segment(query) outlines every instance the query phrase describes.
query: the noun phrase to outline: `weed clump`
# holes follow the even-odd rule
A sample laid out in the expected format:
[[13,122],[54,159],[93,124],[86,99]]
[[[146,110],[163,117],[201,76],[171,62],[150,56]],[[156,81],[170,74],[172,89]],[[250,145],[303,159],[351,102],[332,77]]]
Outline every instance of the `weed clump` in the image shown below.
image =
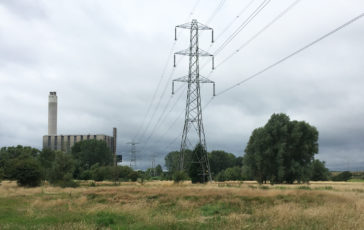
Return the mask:
[[107,212],[98,212],[96,216],[96,224],[99,226],[105,227],[109,227],[111,225],[115,224],[115,215],[111,213]]

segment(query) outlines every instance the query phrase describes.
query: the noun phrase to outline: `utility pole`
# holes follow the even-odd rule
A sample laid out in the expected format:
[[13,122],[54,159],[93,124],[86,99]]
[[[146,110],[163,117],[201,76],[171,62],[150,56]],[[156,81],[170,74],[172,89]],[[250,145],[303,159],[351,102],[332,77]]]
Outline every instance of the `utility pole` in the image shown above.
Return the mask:
[[133,141],[126,143],[130,145],[131,145],[130,154],[131,154],[130,163],[130,167],[134,169],[135,171],[136,167],[136,145],[140,143],[138,143]]
[[155,173],[156,175],[155,170],[155,166],[156,168],[155,163],[155,157],[153,154],[152,159],[152,175],[153,177],[156,176]]
[[200,76],[199,69],[199,56],[207,56],[212,58],[212,69],[214,69],[214,56],[199,48],[199,30],[212,30],[212,43],[213,41],[213,29],[200,23],[194,18],[192,22],[183,24],[175,27],[175,40],[177,40],[177,28],[189,29],[190,33],[190,46],[185,50],[174,53],[174,68],[176,65],[176,55],[184,55],[189,56],[189,69],[188,74],[189,75],[172,80],[172,94],[174,94],[174,82],[187,82],[188,85],[185,112],[185,119],[181,143],[180,149],[179,166],[182,172],[184,169],[184,154],[187,149],[193,149],[196,144],[201,144],[205,150],[203,156],[197,156],[199,162],[193,162],[201,165],[201,173],[204,183],[206,176],[210,182],[212,180],[211,176],[210,167],[207,155],[204,129],[202,119],[202,113],[200,89],[200,83],[213,83],[213,95],[215,95],[215,83],[207,78]]

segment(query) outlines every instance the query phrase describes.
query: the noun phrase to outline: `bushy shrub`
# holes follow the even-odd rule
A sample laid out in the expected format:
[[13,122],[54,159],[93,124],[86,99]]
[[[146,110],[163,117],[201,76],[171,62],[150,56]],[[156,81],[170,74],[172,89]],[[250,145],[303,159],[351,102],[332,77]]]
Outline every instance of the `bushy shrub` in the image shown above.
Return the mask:
[[0,183],[4,177],[4,171],[1,167],[0,170]]
[[59,186],[63,188],[68,187],[78,187],[79,185],[78,183],[73,180],[72,174],[68,173],[65,175],[64,175],[63,179],[58,181],[55,185]]
[[215,179],[218,181],[222,182],[223,181],[227,181],[232,180],[230,181],[237,180],[242,180],[242,168],[237,166],[235,167],[228,168],[225,170],[223,170],[218,173]]
[[128,178],[132,181],[134,182],[137,181],[138,177],[138,173],[134,171],[133,171],[129,173]]
[[84,180],[88,180],[92,179],[92,172],[89,170],[85,170],[81,172],[79,178],[79,179]]
[[225,170],[220,171],[216,176],[215,179],[216,180],[220,182],[226,181],[225,172]]
[[345,171],[333,177],[332,178],[333,181],[347,181],[351,179],[352,177],[352,173],[348,171]]
[[329,177],[329,171],[325,166],[325,162],[323,161],[317,160],[319,159],[314,159],[311,166],[311,176],[310,180],[315,181],[327,181]]
[[60,152],[56,152],[55,157],[50,174],[50,183],[53,185],[64,187],[76,187],[77,185],[78,184],[73,181],[73,175],[72,177],[75,168],[74,165],[74,161],[71,155],[67,153]]
[[27,159],[22,159],[17,162],[15,166],[15,175],[17,182],[20,186],[35,187],[40,185],[41,183],[42,174],[40,164],[35,160],[31,158],[25,158]]
[[187,174],[183,171],[176,171],[173,175],[173,181],[176,183],[178,183],[188,179],[188,178]]

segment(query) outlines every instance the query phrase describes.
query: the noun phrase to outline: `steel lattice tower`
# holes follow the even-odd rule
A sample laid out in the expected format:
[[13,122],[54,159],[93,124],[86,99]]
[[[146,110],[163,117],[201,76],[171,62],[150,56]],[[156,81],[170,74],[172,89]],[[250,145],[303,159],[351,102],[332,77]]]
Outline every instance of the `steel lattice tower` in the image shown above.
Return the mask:
[[215,83],[207,78],[200,76],[199,69],[199,56],[207,56],[212,57],[212,68],[214,68],[214,56],[203,50],[199,49],[199,30],[212,30],[212,43],[213,41],[213,29],[198,22],[194,18],[191,23],[187,23],[182,25],[176,26],[175,31],[175,40],[177,40],[177,28],[190,29],[190,45],[188,49],[174,53],[174,66],[176,66],[176,54],[189,56],[189,67],[188,76],[186,76],[173,80],[172,85],[172,94],[174,94],[174,82],[187,82],[188,84],[185,113],[185,119],[181,143],[179,165],[181,171],[184,171],[184,154],[187,149],[193,149],[195,145],[200,143],[205,150],[203,156],[197,156],[198,162],[191,162],[193,163],[197,163],[201,165],[201,173],[204,182],[208,175],[208,180],[212,180],[206,148],[206,143],[203,123],[202,118],[202,113],[200,89],[200,83],[213,83],[213,93],[215,96]]
[[130,163],[130,167],[134,169],[135,171],[136,167],[136,145],[140,143],[138,143],[133,141],[126,143],[131,145],[130,153],[131,153]]

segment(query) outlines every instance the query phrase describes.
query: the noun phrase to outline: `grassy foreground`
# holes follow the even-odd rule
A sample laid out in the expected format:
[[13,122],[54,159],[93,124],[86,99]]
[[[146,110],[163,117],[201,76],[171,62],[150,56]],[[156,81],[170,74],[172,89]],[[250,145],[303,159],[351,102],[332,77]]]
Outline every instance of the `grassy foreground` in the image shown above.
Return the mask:
[[204,185],[194,185],[186,183],[176,185],[171,182],[122,183],[115,185],[111,183],[98,183],[96,187],[90,187],[86,184],[78,188],[59,188],[48,186],[44,186],[36,188],[20,188],[13,182],[3,181],[0,186],[0,229],[364,229],[364,183],[353,182],[341,183],[325,182],[306,185],[288,185],[260,186],[253,182],[237,182],[215,183]]

